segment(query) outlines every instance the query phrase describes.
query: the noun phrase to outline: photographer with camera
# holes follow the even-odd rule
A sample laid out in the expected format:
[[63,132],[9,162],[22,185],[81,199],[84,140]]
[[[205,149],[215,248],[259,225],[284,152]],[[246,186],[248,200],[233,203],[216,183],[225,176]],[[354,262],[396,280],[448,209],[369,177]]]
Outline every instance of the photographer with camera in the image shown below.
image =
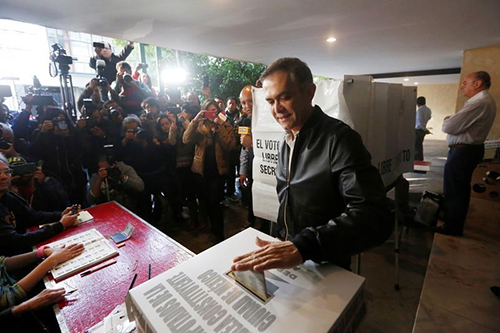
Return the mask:
[[13,132],[18,140],[22,139],[29,143],[31,143],[33,131],[40,125],[39,120],[43,117],[44,111],[51,107],[57,106],[57,102],[53,98],[49,96],[33,95],[29,92],[26,96],[22,97],[22,101],[25,103],[25,107],[14,121],[12,127]]
[[116,80],[117,70],[116,66],[120,61],[124,61],[130,54],[134,48],[134,42],[130,41],[128,43],[118,55],[116,55],[112,52],[111,45],[108,43],[103,41],[101,42],[94,42],[93,44],[96,55],[90,59],[89,66],[96,70],[97,60],[102,59],[105,63],[105,68],[102,76],[106,78],[109,85]]
[[195,143],[195,155],[191,169],[196,175],[200,197],[207,202],[207,212],[212,225],[212,230],[216,237],[217,243],[224,239],[224,225],[223,214],[220,204],[223,198],[224,175],[228,174],[229,168],[229,153],[237,148],[237,144],[232,126],[228,121],[217,103],[212,99],[207,99],[203,104],[202,109],[191,122],[188,127],[183,136],[183,142],[186,144]]
[[35,131],[31,150],[33,157],[44,161],[44,168],[47,173],[58,178],[69,195],[71,202],[85,204],[86,192],[85,188],[87,181],[86,176],[82,168],[82,157],[83,153],[82,144],[82,139],[65,113],[62,109],[55,108],[51,108],[46,111],[44,116],[41,120],[42,124],[41,128]]
[[134,80],[137,80],[147,85],[148,87],[151,91],[154,97],[158,97],[158,95],[152,84],[151,78],[149,74],[145,72],[141,73],[138,71],[141,69],[146,69],[149,67],[148,64],[142,63],[138,63],[135,68],[132,76]]
[[114,157],[109,155],[101,155],[98,159],[98,171],[91,176],[90,181],[90,188],[87,196],[89,204],[99,204],[113,200],[123,205],[132,211],[137,213],[137,202],[136,198],[140,192],[144,191],[144,182],[137,174],[134,168],[122,162],[116,161]]
[[83,159],[83,166],[88,169],[89,174],[97,172],[97,164],[99,155],[104,154],[103,147],[108,144],[114,144],[116,138],[114,137],[115,133],[113,131],[111,122],[103,117],[100,112],[99,107],[94,104],[91,100],[84,100],[84,106],[82,109],[82,113],[83,117],[77,121],[77,129],[84,152]]
[[121,133],[122,125],[124,117],[124,112],[120,105],[116,101],[111,100],[104,103],[100,112],[102,117],[110,122],[110,135],[114,138],[119,138]]
[[[123,124],[124,132],[124,136],[118,149],[117,159],[121,160],[134,168],[145,184],[145,190],[139,198],[139,215],[150,223],[156,223],[160,221],[162,210],[161,200],[157,200],[162,193],[165,195],[172,209],[172,215],[175,220],[180,220],[182,209],[178,192],[178,188],[175,185],[175,176],[162,158],[164,146],[154,144],[152,134],[141,128],[141,123],[137,116],[130,116],[125,118]],[[151,198],[152,194],[155,198],[154,212]]]
[[115,95],[112,95],[112,99],[119,103],[124,109],[126,114],[134,114],[138,116],[142,113],[141,103],[145,99],[152,96],[152,92],[144,83],[134,80],[131,74],[132,70],[130,65],[127,62],[121,61],[116,66],[117,71],[116,78],[115,92],[119,95],[117,100]]

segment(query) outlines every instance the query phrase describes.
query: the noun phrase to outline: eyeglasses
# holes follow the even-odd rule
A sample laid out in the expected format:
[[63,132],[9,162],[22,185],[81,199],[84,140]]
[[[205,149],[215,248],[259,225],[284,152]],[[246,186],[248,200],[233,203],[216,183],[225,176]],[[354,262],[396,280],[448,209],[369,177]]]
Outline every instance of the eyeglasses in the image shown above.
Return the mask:
[[3,169],[5,170],[0,170],[0,175],[3,174],[7,176],[11,176],[13,172],[13,170],[11,169]]

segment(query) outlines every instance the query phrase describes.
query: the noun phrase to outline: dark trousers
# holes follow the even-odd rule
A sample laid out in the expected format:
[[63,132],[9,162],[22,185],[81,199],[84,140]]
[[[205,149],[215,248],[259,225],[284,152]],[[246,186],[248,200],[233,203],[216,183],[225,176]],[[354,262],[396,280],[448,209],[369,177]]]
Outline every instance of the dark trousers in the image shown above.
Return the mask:
[[424,138],[426,134],[426,131],[420,129],[416,129],[415,132],[415,156],[414,160],[417,161],[422,161],[424,160],[423,149],[423,144]]
[[471,188],[470,184],[473,172],[482,159],[484,154],[484,145],[469,145],[456,148],[450,147],[446,164],[445,163],[444,178],[445,216],[445,223],[447,228],[455,232],[463,232],[464,225],[468,210],[470,201],[470,192]]
[[202,176],[196,173],[196,179],[198,186],[200,200],[202,200],[206,202],[208,216],[210,220],[213,232],[217,238],[218,242],[224,240],[224,225],[223,212],[220,203],[222,201],[224,192],[224,178],[218,175]]

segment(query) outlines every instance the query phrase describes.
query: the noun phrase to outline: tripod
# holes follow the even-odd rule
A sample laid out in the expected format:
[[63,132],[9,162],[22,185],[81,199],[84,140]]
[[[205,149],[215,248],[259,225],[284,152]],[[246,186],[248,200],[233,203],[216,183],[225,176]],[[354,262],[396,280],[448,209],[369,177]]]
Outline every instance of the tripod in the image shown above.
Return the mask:
[[69,73],[69,65],[65,64],[59,63],[59,69],[60,73],[59,77],[60,81],[60,87],[63,104],[64,109],[74,122],[77,118],[75,106],[75,101],[73,85],[71,76]]

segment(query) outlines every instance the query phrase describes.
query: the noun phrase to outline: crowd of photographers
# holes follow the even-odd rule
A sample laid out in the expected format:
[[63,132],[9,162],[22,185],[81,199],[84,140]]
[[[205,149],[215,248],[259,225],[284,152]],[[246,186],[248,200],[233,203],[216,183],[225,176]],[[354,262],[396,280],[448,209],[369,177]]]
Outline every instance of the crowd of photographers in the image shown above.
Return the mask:
[[[10,123],[3,123],[0,150],[8,159],[13,172],[12,188],[34,208],[46,211],[62,210],[70,204],[79,204],[84,207],[113,200],[122,204],[153,224],[160,222],[163,212],[168,211],[171,221],[179,225],[184,223],[189,230],[206,229],[210,224],[216,243],[224,239],[223,208],[229,200],[238,201],[235,179],[238,175],[241,146],[237,127],[251,115],[239,110],[237,97],[206,99],[202,106],[197,95],[190,91],[182,99],[179,93],[157,92],[152,89],[149,75],[138,72],[145,64],[139,64],[133,73],[130,64],[124,61],[134,44],[127,45],[120,55],[109,54],[109,44],[104,47],[89,64],[97,68],[98,75],[88,82],[76,105],[81,116],[74,122],[65,111],[53,105],[33,105],[38,97],[29,95],[24,98],[26,106]],[[245,177],[242,182],[244,188],[249,182]],[[115,71],[109,69],[115,64]]]

